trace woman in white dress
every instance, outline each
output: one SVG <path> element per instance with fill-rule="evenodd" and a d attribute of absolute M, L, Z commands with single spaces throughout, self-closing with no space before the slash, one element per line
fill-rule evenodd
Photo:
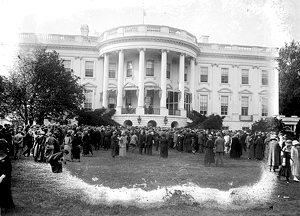
<path fill-rule="evenodd" d="M 291 154 L 292 164 L 291 169 L 294 181 L 299 182 L 300 172 L 300 164 L 299 160 L 300 154 L 299 156 L 300 148 L 300 143 L 296 140 L 295 139 L 292 143 L 293 145 L 291 149 Z"/>
<path fill-rule="evenodd" d="M 125 132 L 124 130 L 121 134 L 121 136 L 119 140 L 119 156 L 124 157 L 126 156 L 126 145 L 128 141 L 127 142 L 127 137 L 125 133 Z"/>

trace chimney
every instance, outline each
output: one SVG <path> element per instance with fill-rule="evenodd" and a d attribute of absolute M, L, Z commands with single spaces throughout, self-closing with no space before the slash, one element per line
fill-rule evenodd
<path fill-rule="evenodd" d="M 80 29 L 81 31 L 81 36 L 88 36 L 89 30 L 89 28 L 87 24 L 83 24 L 85 25 L 82 25 Z"/>
<path fill-rule="evenodd" d="M 199 40 L 200 40 L 200 43 L 209 43 L 209 36 L 203 35 L 202 35 Z"/>

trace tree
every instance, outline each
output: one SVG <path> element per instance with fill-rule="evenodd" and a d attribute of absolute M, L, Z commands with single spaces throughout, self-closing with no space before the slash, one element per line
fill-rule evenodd
<path fill-rule="evenodd" d="M 72 111 L 78 109 L 83 102 L 84 98 L 83 91 L 83 87 L 78 84 L 78 77 L 71 72 L 64 69 L 63 60 L 56 51 L 47 52 L 45 47 L 38 46 L 33 48 L 22 48 L 19 52 L 14 66 L 10 72 L 9 78 L 9 84 L 8 91 L 12 101 L 10 105 L 12 111 L 16 111 L 19 116 L 24 120 L 25 124 L 32 123 L 35 119 L 39 124 L 43 124 L 44 117 L 58 118 L 65 114 L 68 110 Z"/>
<path fill-rule="evenodd" d="M 269 117 L 267 118 L 263 118 L 259 120 L 254 122 L 252 125 L 251 130 L 252 128 L 252 132 L 260 131 L 269 132 L 278 132 L 282 131 L 282 133 L 285 129 L 285 125 L 282 120 L 283 119 L 279 119 L 276 117 Z"/>
<path fill-rule="evenodd" d="M 290 44 L 285 43 L 285 46 L 280 49 L 279 52 L 278 64 L 279 68 L 279 93 L 280 113 L 285 114 L 291 115 L 297 110 L 300 105 L 300 46 L 299 42 L 292 41 Z M 285 112 L 289 111 L 289 113 Z"/>
<path fill-rule="evenodd" d="M 5 76 L 0 76 L 0 118 L 3 118 L 9 113 L 8 102 L 9 99 L 7 89 L 8 82 Z"/>
<path fill-rule="evenodd" d="M 86 125 L 99 126 L 103 125 L 105 126 L 110 125 L 115 126 L 119 126 L 119 124 L 110 118 L 115 114 L 115 109 L 108 110 L 104 108 L 101 109 L 95 109 L 94 111 L 83 109 L 76 112 L 78 116 L 78 125 Z"/>
<path fill-rule="evenodd" d="M 190 123 L 189 123 L 187 127 L 191 128 L 196 127 L 204 129 L 221 129 L 223 124 L 223 119 L 225 118 L 218 115 L 215 115 L 213 114 L 207 117 L 208 116 L 203 115 L 198 112 L 194 110 L 187 116 L 194 122 Z"/>

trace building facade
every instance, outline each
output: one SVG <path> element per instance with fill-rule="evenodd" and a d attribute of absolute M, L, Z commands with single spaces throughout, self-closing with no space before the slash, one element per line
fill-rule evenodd
<path fill-rule="evenodd" d="M 199 40 L 187 31 L 166 26 L 148 25 L 141 25 L 123 26 L 108 30 L 98 36 L 88 36 L 89 30 L 87 25 L 82 25 L 81 30 L 81 35 L 41 35 L 24 33 L 20 35 L 20 45 L 27 45 L 40 44 L 46 46 L 48 50 L 56 50 L 64 60 L 65 70 L 70 70 L 82 79 L 78 82 L 85 87 L 85 97 L 84 108 L 93 109 L 104 107 L 117 109 L 113 119 L 121 124 L 145 126 L 149 125 L 165 127 L 186 126 L 188 121 L 187 114 L 194 109 L 204 115 L 217 114 L 225 117 L 223 123 L 224 127 L 232 130 L 249 128 L 253 122 L 263 117 L 278 115 L 279 110 L 278 85 L 278 73 L 276 66 L 277 49 L 273 48 L 208 43 L 209 36 L 202 36 Z"/>

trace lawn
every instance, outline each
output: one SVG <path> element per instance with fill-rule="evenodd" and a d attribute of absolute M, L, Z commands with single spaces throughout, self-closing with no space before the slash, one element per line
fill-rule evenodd
<path fill-rule="evenodd" d="M 7 215 L 132 215 L 299 215 L 300 205 L 300 183 L 292 183 L 288 184 L 284 181 L 279 181 L 266 168 L 263 161 L 247 160 L 245 156 L 238 160 L 233 160 L 225 156 L 225 167 L 203 167 L 203 155 L 197 154 L 195 155 L 171 151 L 167 159 L 160 158 L 155 151 L 153 156 L 138 155 L 130 152 L 126 158 L 110 158 L 110 151 L 95 151 L 94 157 L 83 157 L 81 163 L 68 163 L 61 174 L 52 174 L 48 164 L 33 163 L 32 158 L 13 161 L 13 181 L 12 189 L 16 208 L 10 211 Z M 164 196 L 164 202 L 158 204 L 149 199 L 148 205 L 138 205 L 139 202 L 144 202 L 143 197 L 159 199 L 161 192 L 166 190 L 165 186 L 170 191 L 169 196 Z M 227 205 L 223 205 L 218 201 L 223 199 L 214 196 L 222 193 L 229 194 L 233 201 Z M 268 193 L 267 188 L 273 184 L 272 193 Z M 199 201 L 200 194 L 209 198 Z M 246 198 L 249 193 L 249 199 L 259 200 L 251 203 Z M 130 198 L 128 203 L 122 202 L 125 198 Z M 258 182 L 265 182 L 263 188 Z M 268 194 L 268 199 L 264 199 L 264 194 Z M 237 190 L 242 187 L 246 190 Z"/>

